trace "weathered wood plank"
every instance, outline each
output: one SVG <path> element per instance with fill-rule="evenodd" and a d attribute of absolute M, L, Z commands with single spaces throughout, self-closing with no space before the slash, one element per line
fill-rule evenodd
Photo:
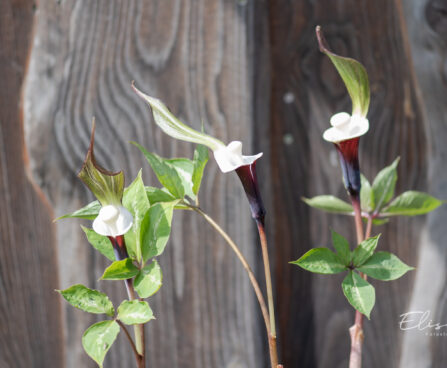
<path fill-rule="evenodd" d="M 329 125 L 329 118 L 333 113 L 350 109 L 349 97 L 329 60 L 318 51 L 314 30 L 317 23 L 322 26 L 329 43 L 338 53 L 351 56 L 361 61 L 369 71 L 372 94 L 372 103 L 369 115 L 371 130 L 361 141 L 361 167 L 369 178 L 398 155 L 401 156 L 398 191 L 410 189 L 426 189 L 427 177 L 427 132 L 423 120 L 421 102 L 418 98 L 406 37 L 397 3 L 388 1 L 332 1 L 298 2 L 280 1 L 270 2 L 272 95 L 271 102 L 271 142 L 275 212 L 276 271 L 282 348 L 285 366 L 346 367 L 349 349 L 348 327 L 353 323 L 354 314 L 344 299 L 340 286 L 343 277 L 312 276 L 291 266 L 284 266 L 286 261 L 296 259 L 312 246 L 330 245 L 330 227 L 354 240 L 353 220 L 324 215 L 308 208 L 300 201 L 300 197 L 328 193 L 344 196 L 339 166 L 333 147 L 322 140 L 321 134 Z M 392 283 L 373 282 L 376 287 L 378 301 L 372 314 L 372 322 L 366 322 L 364 361 L 364 367 L 398 367 L 402 335 L 398 328 L 399 315 L 405 312 L 410 299 L 413 274 Z M 410 264 L 416 264 L 423 220 L 400 219 L 373 231 L 385 233 L 379 248 L 393 251 Z"/>
<path fill-rule="evenodd" d="M 55 239 L 51 220 L 53 213 L 42 193 L 29 179 L 26 149 L 24 145 L 21 94 L 21 88 L 27 67 L 29 50 L 32 38 L 33 16 L 33 1 L 1 1 L 0 6 L 0 77 L 2 84 L 0 91 L 0 279 L 0 367 L 37 367 L 62 366 L 63 356 L 60 304 L 54 289 L 58 286 Z"/>
<path fill-rule="evenodd" d="M 252 121 L 252 75 L 249 71 L 248 45 L 252 43 L 247 27 L 252 9 L 246 3 L 231 1 L 82 1 L 57 3 L 51 0 L 42 0 L 39 4 L 35 39 L 26 91 L 27 111 L 25 123 L 34 177 L 48 196 L 57 215 L 77 208 L 91 198 L 75 177 L 87 148 L 90 123 L 93 114 L 97 121 L 97 160 L 110 169 L 125 169 L 127 184 L 141 166 L 148 183 L 158 185 L 142 157 L 127 141 L 135 140 L 164 156 L 191 156 L 193 147 L 167 138 L 152 122 L 148 108 L 131 92 L 130 83 L 134 79 L 140 88 L 164 100 L 177 115 L 197 128 L 204 122 L 206 131 L 226 141 L 242 139 L 249 150 Z M 264 335 L 263 326 L 257 323 L 256 305 L 245 274 L 233 255 L 204 222 L 191 213 L 175 214 L 172 239 L 160 261 L 164 274 L 164 284 L 159 293 L 149 300 L 157 318 L 147 327 L 148 363 L 155 367 L 259 367 L 264 365 L 260 351 Z M 254 254 L 251 220 L 240 185 L 234 175 L 222 176 L 211 162 L 202 190 L 201 203 L 235 238 L 251 262 Z M 125 296 L 108 283 L 97 281 L 106 263 L 90 249 L 80 233 L 78 222 L 60 222 L 57 226 L 61 288 L 78 281 L 105 290 L 116 300 Z M 80 348 L 80 336 L 91 321 L 89 317 L 64 304 L 65 321 L 66 367 L 93 366 Z M 124 359 L 132 359 L 130 350 L 124 340 L 112 348 L 106 362 L 107 367 L 122 367 Z M 42 102 L 39 96 L 43 89 L 47 98 Z"/>
<path fill-rule="evenodd" d="M 428 175 L 428 187 L 431 193 L 442 199 L 447 198 L 447 192 L 445 166 L 447 130 L 447 113 L 445 99 L 447 94 L 446 71 L 446 31 L 447 20 L 446 13 L 447 9 L 445 1 L 407 1 L 403 2 L 403 14 L 407 20 L 408 38 L 411 45 L 412 60 L 419 87 L 418 91 L 424 106 L 424 122 L 428 137 L 429 147 L 429 157 L 427 161 Z M 447 210 L 445 206 L 428 216 L 427 226 L 424 230 L 419 260 L 417 265 L 418 271 L 412 296 L 408 311 L 427 311 L 431 312 L 430 319 L 437 323 L 445 324 L 447 320 L 446 305 L 446 244 L 444 231 L 447 215 Z M 402 349 L 401 367 L 444 367 L 447 363 L 447 355 L 445 349 L 445 336 L 434 336 L 426 335 L 425 331 L 410 331 L 405 333 Z M 446 332 L 442 330 L 433 332 Z"/>

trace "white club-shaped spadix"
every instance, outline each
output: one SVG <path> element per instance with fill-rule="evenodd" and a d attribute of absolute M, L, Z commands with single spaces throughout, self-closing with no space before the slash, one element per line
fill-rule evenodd
<path fill-rule="evenodd" d="M 101 208 L 98 215 L 94 221 L 92 226 L 94 231 L 99 234 L 105 236 L 110 236 L 114 237 L 125 234 L 132 227 L 133 221 L 133 216 L 126 208 L 122 206 L 110 205 L 106 205 Z"/>
<path fill-rule="evenodd" d="M 323 137 L 326 141 L 330 142 L 335 143 L 359 137 L 363 135 L 368 131 L 369 127 L 369 123 L 368 119 L 359 115 L 351 115 L 345 112 L 341 112 L 332 116 L 330 120 L 332 127 L 328 129 L 324 132 Z"/>

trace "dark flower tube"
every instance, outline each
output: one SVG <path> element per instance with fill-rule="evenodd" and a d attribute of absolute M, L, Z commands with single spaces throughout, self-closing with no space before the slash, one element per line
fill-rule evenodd
<path fill-rule="evenodd" d="M 340 162 L 343 174 L 344 183 L 347 190 L 350 196 L 357 199 L 359 197 L 361 186 L 360 171 L 359 167 L 358 152 L 359 137 L 339 142 L 334 144 L 336 148 L 339 155 Z"/>
<path fill-rule="evenodd" d="M 252 217 L 258 222 L 264 223 L 264 219 L 266 212 L 263 203 L 258 184 L 256 172 L 256 160 L 252 163 L 247 165 L 240 166 L 235 170 L 238 175 L 240 179 L 248 199 L 251 211 Z"/>
<path fill-rule="evenodd" d="M 128 254 L 125 243 L 124 236 L 125 235 L 119 235 L 115 237 L 111 236 L 107 236 L 112 244 L 114 251 L 116 260 L 122 260 L 129 257 Z"/>

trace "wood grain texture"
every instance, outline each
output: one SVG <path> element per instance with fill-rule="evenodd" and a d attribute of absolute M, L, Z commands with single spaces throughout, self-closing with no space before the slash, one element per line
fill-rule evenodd
<path fill-rule="evenodd" d="M 447 149 L 445 144 L 447 137 L 447 127 L 445 97 L 447 93 L 446 65 L 447 5 L 444 1 L 429 0 L 420 2 L 416 1 L 403 2 L 403 12 L 407 21 L 408 36 L 412 49 L 412 58 L 415 72 L 419 86 L 420 97 L 423 102 L 424 110 L 424 122 L 426 127 L 429 145 L 429 157 L 427 161 L 428 175 L 428 187 L 431 193 L 442 199 L 447 198 L 447 177 L 445 173 Z M 429 215 L 424 235 L 424 241 L 421 245 L 421 251 L 418 263 L 418 272 L 409 310 L 430 311 L 432 320 L 443 324 L 447 321 L 446 286 L 446 269 L 447 251 L 444 231 L 447 215 L 445 206 Z M 447 363 L 447 355 L 444 348 L 445 336 L 432 336 L 416 331 L 405 336 L 402 352 L 402 366 L 419 367 L 425 366 L 436 367 L 444 367 Z"/>
<path fill-rule="evenodd" d="M 199 129 L 202 120 L 207 132 L 224 140 L 242 139 L 248 150 L 251 146 L 250 133 L 252 125 L 252 75 L 249 70 L 248 45 L 252 43 L 247 29 L 252 9 L 242 2 L 228 1 L 108 1 L 62 1 L 42 0 L 36 14 L 37 28 L 26 87 L 26 133 L 34 177 L 50 199 L 57 215 L 76 209 L 92 199 L 75 176 L 81 166 L 88 144 L 91 117 L 96 116 L 97 126 L 95 154 L 99 163 L 110 169 L 124 169 L 128 184 L 142 166 L 147 184 L 158 185 L 143 157 L 128 141 L 132 139 L 163 156 L 192 156 L 193 146 L 172 140 L 163 134 L 153 123 L 149 109 L 130 89 L 132 79 L 144 91 L 160 98 L 184 121 Z M 195 214 L 175 213 L 172 238 L 160 261 L 164 276 L 164 284 L 159 293 L 149 300 L 157 319 L 149 324 L 147 330 L 148 364 L 152 367 L 264 367 L 261 351 L 264 329 L 255 310 L 256 304 L 245 273 L 221 239 Z M 210 163 L 201 195 L 201 206 L 231 233 L 253 264 L 254 253 L 251 220 L 242 189 L 235 175 L 221 175 L 214 163 Z M 60 286 L 65 287 L 77 282 L 106 291 L 116 301 L 125 296 L 121 284 L 97 281 L 108 262 L 92 251 L 82 235 L 77 220 L 57 223 L 57 241 L 59 246 Z M 92 321 L 91 317 L 64 304 L 65 367 L 94 367 L 93 362 L 81 351 L 80 336 Z M 121 337 L 106 358 L 105 367 L 122 367 L 124 359 L 132 359 L 131 350 Z M 39 97 L 45 90 L 45 100 Z"/>
<path fill-rule="evenodd" d="M 326 193 L 345 196 L 335 149 L 320 138 L 332 113 L 350 110 L 350 100 L 331 62 L 319 52 L 313 29 L 320 23 L 331 47 L 338 53 L 359 59 L 369 71 L 371 87 L 370 132 L 361 139 L 361 168 L 369 179 L 397 156 L 401 156 L 397 192 L 416 188 L 447 199 L 446 148 L 446 10 L 444 0 L 330 0 L 308 1 L 266 0 L 132 0 L 64 1 L 42 0 L 37 5 L 31 58 L 24 91 L 24 132 L 17 106 L 24 70 L 32 13 L 28 1 L 0 2 L 0 72 L 7 87 L 1 90 L 0 204 L 7 204 L 1 216 L 1 290 L 11 291 L 17 309 L 0 302 L 9 323 L 0 320 L 0 366 L 12 366 L 17 344 L 23 337 L 27 351 L 21 355 L 25 368 L 34 356 L 33 366 L 95 367 L 80 346 L 81 335 L 94 318 L 63 304 L 63 326 L 58 325 L 58 301 L 50 291 L 57 281 L 55 264 L 50 262 L 42 272 L 41 261 L 57 253 L 59 288 L 79 282 L 106 291 L 116 303 L 126 296 L 120 284 L 97 281 L 108 262 L 89 247 L 76 221 L 59 221 L 53 234 L 49 220 L 52 215 L 28 180 L 23 169 L 22 140 L 24 135 L 33 179 L 49 199 L 55 216 L 76 209 L 92 199 L 76 177 L 87 149 L 92 115 L 97 119 L 97 160 L 108 169 L 125 169 L 127 185 L 141 167 L 147 183 L 158 185 L 141 155 L 127 142 L 131 139 L 164 156 L 191 156 L 193 146 L 169 139 L 154 125 L 148 108 L 131 92 L 130 81 L 135 80 L 139 88 L 164 100 L 172 110 L 186 122 L 198 128 L 203 120 L 207 132 L 224 140 L 242 139 L 246 153 L 264 151 L 264 156 L 257 166 L 267 209 L 267 229 L 274 262 L 281 360 L 286 368 L 346 368 L 349 348 L 348 329 L 355 315 L 341 293 L 341 277 L 314 276 L 288 264 L 313 246 L 330 245 L 330 227 L 354 241 L 355 237 L 352 219 L 326 215 L 306 207 L 300 198 Z M 160 262 L 165 276 L 161 292 L 149 300 L 157 318 L 147 328 L 149 367 L 266 367 L 264 329 L 247 277 L 226 245 L 193 213 L 175 213 L 172 238 Z M 441 208 L 427 218 L 393 219 L 390 224 L 374 229 L 374 233 L 384 232 L 379 247 L 393 252 L 418 270 L 393 283 L 374 282 L 378 300 L 370 320 L 365 323 L 364 367 L 444 367 L 447 361 L 443 338 L 398 330 L 399 315 L 411 310 L 431 310 L 434 321 L 447 322 L 446 251 L 443 231 L 447 209 Z M 202 206 L 235 237 L 262 280 L 259 250 L 244 195 L 235 175 L 221 175 L 213 161 L 209 163 L 201 195 Z M 122 335 L 107 357 L 105 367 L 122 367 L 124 359 L 132 359 L 131 351 Z M 47 286 L 28 303 L 21 303 L 27 296 L 12 292 L 11 285 L 23 285 L 24 290 L 37 281 Z M 32 307 L 39 311 L 36 325 L 18 316 Z M 27 254 L 11 252 L 3 245 L 22 244 Z M 18 274 L 17 264 L 24 262 L 33 272 Z M 35 220 L 25 225 L 16 216 L 25 214 Z M 49 357 L 61 363 L 48 366 Z M 18 224 L 26 226 L 26 231 L 17 231 Z"/>
<path fill-rule="evenodd" d="M 361 169 L 370 180 L 383 166 L 391 163 L 396 156 L 400 156 L 398 192 L 410 189 L 427 189 L 427 129 L 412 65 L 407 36 L 399 3 L 390 1 L 328 1 L 308 2 L 270 1 L 271 69 L 272 90 L 271 103 L 271 158 L 274 182 L 276 273 L 279 293 L 278 304 L 283 360 L 286 367 L 346 367 L 349 349 L 348 327 L 353 323 L 354 313 L 345 300 L 340 285 L 343 277 L 313 276 L 296 268 L 284 266 L 285 262 L 296 259 L 311 247 L 330 244 L 330 227 L 354 241 L 354 228 L 352 219 L 325 215 L 306 207 L 299 198 L 329 193 L 347 198 L 340 178 L 341 174 L 334 148 L 322 140 L 321 134 L 329 125 L 329 118 L 335 112 L 351 110 L 350 99 L 330 60 L 318 51 L 314 30 L 317 24 L 321 25 L 331 48 L 338 53 L 356 58 L 364 64 L 370 76 L 371 90 L 370 131 L 361 141 Z M 398 327 L 399 315 L 407 311 L 415 272 L 393 283 L 373 282 L 377 293 L 377 303 L 372 313 L 372 320 L 365 325 L 364 367 L 399 367 L 403 334 Z M 373 233 L 384 232 L 379 249 L 392 251 L 411 265 L 417 262 L 423 219 L 393 219 L 390 224 L 374 229 Z"/>
<path fill-rule="evenodd" d="M 33 14 L 33 1 L 1 1 L 0 6 L 0 77 L 2 84 L 0 91 L 0 206 L 1 210 L 0 215 L 0 367 L 62 367 L 63 352 L 60 305 L 58 297 L 54 291 L 58 284 L 56 251 L 53 227 L 51 221 L 53 213 L 42 193 L 29 179 L 26 150 L 24 146 L 21 94 L 21 88 L 27 67 L 29 50 L 32 38 Z"/>

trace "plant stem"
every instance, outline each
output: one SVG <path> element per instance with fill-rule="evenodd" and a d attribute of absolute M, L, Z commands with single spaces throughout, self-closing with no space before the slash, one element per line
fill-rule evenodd
<path fill-rule="evenodd" d="M 132 347 L 137 351 L 136 360 L 138 368 L 145 368 L 145 355 L 144 332 L 144 324 L 139 324 L 134 326 L 135 342 L 134 345 L 132 339 L 130 339 Z M 128 255 L 123 234 L 116 237 L 109 237 L 114 249 L 116 260 L 121 260 L 129 257 Z M 133 279 L 125 279 L 125 285 L 129 300 L 131 301 L 136 299 L 135 294 L 133 283 Z M 126 333 L 128 333 L 126 329 Z"/>
<path fill-rule="evenodd" d="M 356 310 L 355 313 L 355 321 L 353 326 L 351 326 L 349 330 L 351 338 L 351 350 L 350 355 L 349 368 L 361 368 L 362 362 L 362 346 L 364 338 L 363 327 L 363 314 Z M 357 197 L 351 196 L 352 204 L 354 209 L 357 241 L 359 245 L 364 239 L 362 218 L 361 211 L 360 201 L 358 195 Z M 365 274 L 359 273 L 364 278 L 365 278 Z M 372 218 L 371 221 L 372 224 Z"/>
<path fill-rule="evenodd" d="M 189 207 L 204 217 L 207 222 L 226 240 L 239 259 L 247 273 L 256 295 L 260 306 L 266 328 L 269 345 L 270 360 L 271 362 L 272 368 L 279 368 L 278 363 L 276 336 L 275 328 L 275 320 L 270 313 L 274 313 L 273 304 L 272 288 L 271 284 L 270 269 L 268 259 L 268 252 L 264 253 L 264 248 L 267 252 L 267 243 L 263 223 L 259 232 L 261 240 L 261 244 L 263 249 L 263 256 L 267 254 L 267 263 L 263 263 L 267 265 L 266 275 L 268 274 L 268 278 L 266 277 L 267 290 L 269 303 L 269 312 L 268 310 L 261 290 L 252 270 L 247 261 L 236 244 L 222 228 L 208 215 L 198 207 L 189 205 Z"/>
<path fill-rule="evenodd" d="M 359 244 L 364 240 L 363 225 L 362 216 L 361 212 L 360 201 L 358 197 L 352 197 L 352 204 L 354 209 L 355 223 L 356 227 L 357 243 Z"/>
<path fill-rule="evenodd" d="M 116 320 L 116 321 L 124 332 L 131 346 L 135 356 L 137 363 L 140 357 L 140 356 L 131 337 L 127 329 L 123 323 L 120 320 Z"/>
<path fill-rule="evenodd" d="M 137 364 L 138 368 L 145 368 L 145 355 L 144 332 L 144 324 L 138 324 L 134 326 L 135 344 L 135 348 L 138 354 L 137 360 Z M 131 301 L 136 299 L 133 284 L 133 279 L 126 279 L 125 283 L 128 296 Z"/>
<path fill-rule="evenodd" d="M 209 215 L 204 212 L 198 207 L 188 205 L 190 208 L 199 214 L 220 234 L 229 245 L 236 255 L 242 264 L 247 273 L 258 300 L 263 317 L 267 331 L 269 337 L 270 337 L 270 333 L 269 316 L 267 307 L 261 290 L 252 270 L 243 254 L 241 252 L 239 248 L 236 244 L 230 237 Z"/>
<path fill-rule="evenodd" d="M 372 228 L 373 222 L 373 218 L 372 216 L 368 216 L 366 230 L 365 235 L 365 239 L 368 239 L 371 235 Z"/>
<path fill-rule="evenodd" d="M 276 340 L 276 327 L 275 322 L 274 303 L 272 285 L 269 258 L 267 241 L 264 224 L 263 220 L 256 220 L 259 235 L 261 244 L 263 259 L 267 293 L 270 321 L 270 331 L 269 342 L 271 362 L 272 367 L 275 368 L 278 366 L 278 360 Z"/>

